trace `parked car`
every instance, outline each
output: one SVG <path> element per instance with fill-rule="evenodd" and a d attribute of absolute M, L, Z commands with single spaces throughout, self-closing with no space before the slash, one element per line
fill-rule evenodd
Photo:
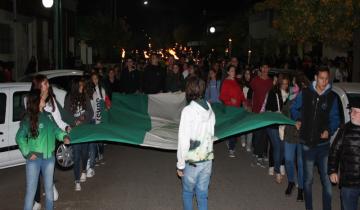
<path fill-rule="evenodd" d="M 74 79 L 80 78 L 80 77 L 84 76 L 84 71 L 79 70 L 63 69 L 61 70 L 52 70 L 36 72 L 36 73 L 28 75 L 20 79 L 20 82 L 31 82 L 34 75 L 39 74 L 45 75 L 48 79 L 50 84 L 64 90 L 69 91 L 70 91 L 71 87 L 71 81 Z"/>
<path fill-rule="evenodd" d="M 0 83 L 0 169 L 20 165 L 25 163 L 25 160 L 19 150 L 15 140 L 16 133 L 19 128 L 20 122 L 25 113 L 24 99 L 30 90 L 31 83 Z M 59 169 L 68 169 L 73 165 L 71 147 L 66 146 L 59 142 L 57 142 L 56 153 L 56 163 Z M 52 87 L 57 100 L 63 108 L 66 92 L 56 87 Z"/>

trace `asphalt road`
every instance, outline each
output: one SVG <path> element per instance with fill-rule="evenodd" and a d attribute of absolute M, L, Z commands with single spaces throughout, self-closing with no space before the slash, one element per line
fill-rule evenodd
<path fill-rule="evenodd" d="M 83 183 L 81 192 L 74 192 L 73 172 L 56 170 L 55 176 L 56 184 L 60 194 L 59 200 L 55 202 L 55 209 L 64 210 L 111 210 L 115 209 L 134 210 L 163 210 L 182 209 L 181 196 L 181 181 L 177 177 L 175 171 L 176 155 L 175 151 L 164 151 L 117 144 L 119 145 L 106 145 L 105 150 L 105 164 L 96 167 L 96 175 Z M 296 202 L 296 192 L 290 197 L 285 197 L 284 192 L 287 184 L 286 180 L 281 184 L 276 184 L 272 176 L 267 175 L 267 169 L 252 165 L 253 157 L 244 151 L 237 151 L 237 157 L 233 159 L 228 158 L 225 143 L 221 142 L 215 145 L 215 159 L 209 192 L 209 209 L 218 210 L 304 210 L 304 202 Z M 0 170 L 0 210 L 11 210 L 22 209 L 24 199 L 25 183 L 25 166 L 20 166 L 11 168 Z M 314 209 L 321 209 L 321 185 L 320 180 L 317 175 L 314 180 Z M 340 209 L 339 191 L 335 185 L 333 189 L 333 210 Z"/>

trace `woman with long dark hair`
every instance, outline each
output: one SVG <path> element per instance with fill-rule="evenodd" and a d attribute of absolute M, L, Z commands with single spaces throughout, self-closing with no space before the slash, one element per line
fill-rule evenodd
<path fill-rule="evenodd" d="M 26 192 L 24 208 L 25 210 L 29 210 L 33 209 L 33 204 L 40 173 L 41 172 L 44 180 L 44 184 L 46 199 L 45 206 L 47 210 L 52 210 L 53 208 L 54 195 L 53 190 L 53 178 L 55 161 L 54 152 L 56 139 L 60 140 L 64 140 L 64 143 L 68 144 L 70 140 L 69 139 L 66 132 L 63 131 L 54 123 L 52 115 L 45 111 L 44 109 L 46 105 L 46 97 L 42 95 L 40 90 L 36 89 L 29 93 L 27 99 L 26 114 L 25 118 L 21 122 L 19 129 L 16 136 L 16 141 L 22 154 L 26 159 Z"/>
<path fill-rule="evenodd" d="M 58 127 L 62 129 L 63 131 L 70 132 L 71 128 L 67 123 L 63 121 L 58 105 L 55 94 L 53 92 L 52 86 L 50 85 L 48 80 L 46 76 L 44 75 L 39 74 L 35 76 L 34 76 L 32 80 L 32 84 L 30 90 L 31 93 L 35 90 L 40 90 L 41 97 L 42 96 L 45 100 L 45 104 L 46 102 L 44 109 L 45 111 L 51 114 Z M 34 205 L 33 210 L 37 210 L 41 209 L 40 198 L 41 198 L 40 193 L 41 189 L 40 180 L 40 175 L 37 190 L 36 192 Z M 54 201 L 58 200 L 59 194 L 54 184 L 53 188 L 54 194 Z M 25 108 L 26 106 L 26 101 L 25 99 Z"/>
<path fill-rule="evenodd" d="M 276 112 L 281 113 L 284 105 L 288 102 L 289 90 L 289 78 L 285 75 L 278 78 L 277 84 L 269 91 L 267 96 L 265 100 L 265 111 Z M 279 125 L 273 125 L 266 128 L 268 135 L 270 139 L 273 150 L 274 170 L 276 177 L 276 182 L 281 183 L 283 178 L 280 172 L 280 167 L 284 157 L 284 149 L 283 136 L 279 131 Z"/>
<path fill-rule="evenodd" d="M 79 80 L 72 81 L 71 92 L 66 96 L 64 108 L 70 113 L 72 114 L 75 120 L 71 125 L 76 126 L 86 123 L 90 123 L 93 115 L 93 111 L 91 105 L 90 100 L 86 92 L 85 82 L 84 78 Z M 86 171 L 87 161 L 89 157 L 88 150 L 88 143 L 81 143 L 72 145 L 73 149 L 74 161 L 75 190 L 80 192 L 81 188 L 80 182 L 86 182 Z"/>
<path fill-rule="evenodd" d="M 243 92 L 244 94 L 245 100 L 244 104 L 246 104 L 245 108 L 250 112 L 252 111 L 252 89 L 250 85 L 250 83 L 252 79 L 252 74 L 250 69 L 245 69 L 245 71 L 244 71 L 241 79 L 241 83 L 243 88 Z M 252 144 L 252 132 L 248 132 L 244 134 L 243 134 L 240 136 L 241 142 L 242 147 L 246 147 L 246 151 L 249 152 L 251 152 Z"/>

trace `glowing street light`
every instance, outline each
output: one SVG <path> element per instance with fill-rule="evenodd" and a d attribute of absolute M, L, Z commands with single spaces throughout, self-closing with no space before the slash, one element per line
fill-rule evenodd
<path fill-rule="evenodd" d="M 53 5 L 54 1 L 52 0 L 42 0 L 42 3 L 45 8 L 51 8 Z"/>
<path fill-rule="evenodd" d="M 248 66 L 250 64 L 251 54 L 252 52 L 249 48 L 248 53 Z"/>
<path fill-rule="evenodd" d="M 214 26 L 212 26 L 209 28 L 209 32 L 213 34 L 213 32 L 214 34 L 216 30 Z"/>
<path fill-rule="evenodd" d="M 143 2 L 143 3 L 145 6 L 148 5 L 149 2 L 146 0 L 144 1 Z"/>
<path fill-rule="evenodd" d="M 228 51 L 230 57 L 232 53 L 232 40 L 230 37 L 228 40 Z"/>

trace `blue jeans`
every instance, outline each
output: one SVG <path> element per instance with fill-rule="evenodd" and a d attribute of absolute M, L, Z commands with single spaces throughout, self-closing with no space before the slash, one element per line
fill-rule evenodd
<path fill-rule="evenodd" d="M 227 138 L 227 142 L 228 150 L 235 150 L 237 140 L 237 136 L 231 136 Z"/>
<path fill-rule="evenodd" d="M 269 136 L 272 145 L 273 151 L 274 169 L 274 171 L 275 173 L 280 174 L 280 166 L 284 156 L 284 142 L 280 139 L 279 132 L 278 128 L 274 128 L 270 127 L 266 129 Z"/>
<path fill-rule="evenodd" d="M 208 198 L 208 187 L 210 182 L 210 178 L 212 169 L 212 160 L 203 162 L 196 163 L 196 167 L 192 166 L 187 163 L 184 170 L 184 177 L 182 177 L 183 195 L 183 202 L 184 210 L 193 210 L 193 197 L 195 191 L 197 201 L 198 209 L 201 210 L 208 210 L 208 203 L 207 205 Z"/>
<path fill-rule="evenodd" d="M 74 164 L 74 171 L 75 181 L 78 182 L 80 181 L 81 172 L 82 172 L 86 171 L 87 161 L 89 157 L 88 148 L 88 143 L 79 143 L 81 144 L 76 144 L 72 145 L 73 150 Z"/>
<path fill-rule="evenodd" d="M 301 144 L 294 144 L 285 142 L 284 148 L 285 152 L 285 161 L 286 171 L 287 177 L 289 182 L 295 182 L 295 158 L 296 156 L 297 164 L 297 178 L 298 188 L 303 189 L 303 170 L 302 151 Z"/>
<path fill-rule="evenodd" d="M 247 149 L 251 149 L 252 145 L 252 132 L 248 132 L 248 133 L 243 134 L 239 137 L 241 138 L 241 142 L 242 144 L 246 143 L 246 147 Z"/>
<path fill-rule="evenodd" d="M 55 159 L 53 156 L 52 158 L 46 159 L 38 158 L 34 160 L 26 160 L 26 192 L 25 199 L 24 210 L 32 210 L 35 195 L 39 179 L 40 170 L 44 180 L 44 186 L 46 198 L 45 203 L 46 210 L 53 210 L 53 179 Z"/>
<path fill-rule="evenodd" d="M 313 173 L 315 164 L 317 165 L 322 185 L 322 196 L 323 210 L 331 210 L 332 188 L 329 177 L 327 173 L 328 165 L 328 157 L 330 145 L 329 143 L 324 143 L 311 148 L 305 145 L 302 145 L 302 150 L 304 169 L 304 186 L 305 202 L 305 206 L 307 210 L 313 210 L 312 199 L 312 193 Z"/>
<path fill-rule="evenodd" d="M 98 149 L 98 143 L 89 143 L 89 154 L 90 164 L 90 168 L 94 169 L 95 165 L 95 160 L 98 155 L 99 150 Z"/>
<path fill-rule="evenodd" d="M 343 210 L 357 210 L 358 208 L 358 200 L 360 196 L 360 188 L 354 188 L 346 187 L 342 187 L 341 190 L 341 198 Z"/>

